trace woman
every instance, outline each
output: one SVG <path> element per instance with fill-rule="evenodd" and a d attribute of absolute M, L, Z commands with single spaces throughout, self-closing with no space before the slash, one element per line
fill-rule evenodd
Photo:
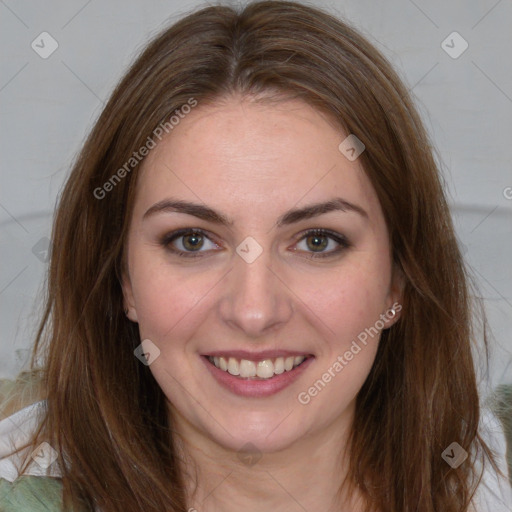
<path fill-rule="evenodd" d="M 43 356 L 40 406 L 37 417 L 11 416 L 12 423 L 26 420 L 28 463 L 63 479 L 64 510 L 139 511 L 323 510 L 452 512 L 485 509 L 480 477 L 497 471 L 498 493 L 493 510 L 506 510 L 506 476 L 479 432 L 480 408 L 471 349 L 473 340 L 467 279 L 429 141 L 404 85 L 377 50 L 348 25 L 316 9 L 289 2 L 257 2 L 239 12 L 227 7 L 209 7 L 184 18 L 157 37 L 134 63 L 113 94 L 83 148 L 64 189 L 54 223 L 47 306 L 34 349 L 33 369 L 39 354 Z"/>

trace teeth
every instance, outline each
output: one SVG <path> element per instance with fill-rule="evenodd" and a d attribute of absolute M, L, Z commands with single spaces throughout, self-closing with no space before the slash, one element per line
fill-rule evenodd
<path fill-rule="evenodd" d="M 209 359 L 216 367 L 233 375 L 243 378 L 252 378 L 257 377 L 261 379 L 267 379 L 271 378 L 275 375 L 281 374 L 285 371 L 290 371 L 302 363 L 307 358 L 303 356 L 278 357 L 274 359 L 268 359 L 257 362 L 243 359 L 239 360 L 232 357 L 228 358 L 220 357 L 209 357 Z"/>
<path fill-rule="evenodd" d="M 266 360 L 258 362 L 257 369 L 257 376 L 261 378 L 269 378 L 273 377 L 274 373 L 274 366 L 271 360 Z"/>
<path fill-rule="evenodd" d="M 284 362 L 284 358 L 282 357 L 277 357 L 274 363 L 274 373 L 277 374 L 282 374 L 285 370 Z"/>
<path fill-rule="evenodd" d="M 229 360 L 227 364 L 227 371 L 232 375 L 239 375 L 239 364 L 237 360 L 233 358 L 229 358 Z"/>
<path fill-rule="evenodd" d="M 253 377 L 257 376 L 256 375 L 256 364 L 252 361 L 242 359 L 239 366 L 240 372 L 240 376 L 244 378 Z"/>

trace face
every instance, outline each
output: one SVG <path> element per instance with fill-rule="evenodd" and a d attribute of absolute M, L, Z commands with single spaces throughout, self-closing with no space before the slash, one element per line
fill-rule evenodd
<path fill-rule="evenodd" d="M 276 451 L 351 420 L 356 396 L 373 365 L 381 329 L 389 328 L 399 315 L 386 314 L 400 298 L 393 272 L 387 228 L 377 197 L 358 160 L 351 161 L 337 148 L 346 136 L 315 109 L 297 100 L 272 104 L 231 97 L 213 105 L 198 105 L 146 157 L 139 178 L 126 250 L 127 270 L 122 283 L 129 318 L 138 324 L 146 352 L 152 353 L 149 368 L 168 399 L 170 413 L 180 427 L 222 448 L 236 451 L 249 442 L 263 452 Z M 328 202 L 328 207 L 311 208 Z"/>

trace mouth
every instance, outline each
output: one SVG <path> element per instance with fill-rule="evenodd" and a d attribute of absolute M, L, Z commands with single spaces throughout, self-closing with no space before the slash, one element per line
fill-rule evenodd
<path fill-rule="evenodd" d="M 286 356 L 256 360 L 226 356 L 206 356 L 209 362 L 217 368 L 234 376 L 242 379 L 265 380 L 271 379 L 286 372 L 290 372 L 302 364 L 308 358 L 313 356 L 304 353 L 304 355 Z"/>
<path fill-rule="evenodd" d="M 256 398 L 262 398 L 271 396 L 292 385 L 306 370 L 316 357 L 311 354 L 293 352 L 272 351 L 256 354 L 243 351 L 223 353 L 216 352 L 200 356 L 208 371 L 219 385 L 224 389 L 238 396 Z"/>

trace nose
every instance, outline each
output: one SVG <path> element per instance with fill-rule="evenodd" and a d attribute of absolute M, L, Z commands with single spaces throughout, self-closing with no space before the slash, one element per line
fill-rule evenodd
<path fill-rule="evenodd" d="M 222 320 L 232 328 L 237 330 L 247 338 L 256 338 L 266 335 L 284 325 L 289 321 L 293 313 L 293 295 L 285 283 L 285 278 L 271 266 L 272 257 L 269 250 L 264 250 L 256 260 L 249 263 L 236 253 L 234 257 L 234 268 L 226 277 L 226 281 L 223 287 L 223 295 L 220 301 L 220 313 Z"/>

